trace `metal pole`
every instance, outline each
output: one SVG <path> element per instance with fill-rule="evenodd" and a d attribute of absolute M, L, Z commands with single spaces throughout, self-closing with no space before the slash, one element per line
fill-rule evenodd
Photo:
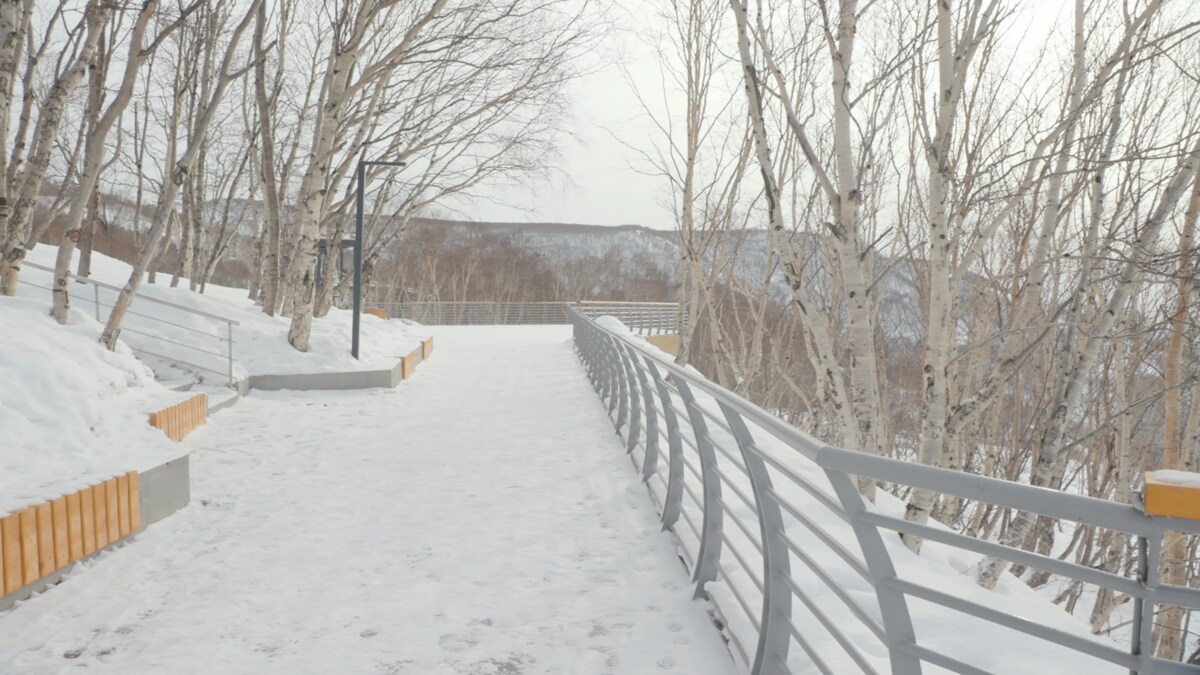
<path fill-rule="evenodd" d="M 352 332 L 352 358 L 359 359 L 359 353 L 361 312 L 362 306 L 361 285 L 363 234 L 364 189 L 366 160 L 359 160 L 357 168 L 356 219 L 355 224 L 356 237 L 354 251 L 354 282 Z"/>
<path fill-rule="evenodd" d="M 354 284 L 352 330 L 352 347 L 351 351 L 353 358 L 359 359 L 360 328 L 362 305 L 362 269 L 364 234 L 364 213 L 365 169 L 367 165 L 378 165 L 404 167 L 407 163 L 396 161 L 377 161 L 359 160 L 357 169 L 356 221 L 355 225 L 356 235 L 354 251 Z"/>

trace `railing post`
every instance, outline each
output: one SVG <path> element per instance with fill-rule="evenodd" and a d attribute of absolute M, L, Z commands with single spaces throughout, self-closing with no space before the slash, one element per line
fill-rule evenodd
<path fill-rule="evenodd" d="M 602 349 L 605 378 L 605 396 L 607 400 L 610 416 L 616 411 L 618 403 L 617 393 L 619 388 L 615 363 L 615 348 L 610 337 L 602 334 L 599 339 L 602 345 Z"/>
<path fill-rule="evenodd" d="M 684 470 L 681 439 L 678 419 L 672 405 L 669 387 L 652 360 L 647 359 L 646 363 L 659 394 L 667 430 L 668 444 L 668 475 L 666 496 L 663 504 L 662 521 L 664 530 L 672 529 L 677 521 L 680 513 L 684 479 Z"/>
<path fill-rule="evenodd" d="M 623 374 L 623 365 L 617 338 L 609 337 L 613 375 L 616 382 L 616 395 L 617 413 L 616 426 L 619 434 L 628 419 L 628 406 L 627 381 Z"/>
<path fill-rule="evenodd" d="M 880 609 L 893 675 L 919 675 L 922 671 L 921 661 L 900 647 L 915 644 L 915 635 L 906 599 L 903 594 L 890 587 L 888 582 L 898 577 L 878 529 L 874 526 L 863 521 L 863 515 L 867 513 L 867 507 L 854 481 L 847 473 L 825 469 L 826 474 L 846 514 L 858 540 L 867 567 Z"/>
<path fill-rule="evenodd" d="M 1145 589 L 1145 598 L 1135 598 L 1131 640 L 1131 653 L 1138 657 L 1138 669 L 1130 672 L 1137 674 L 1144 674 L 1152 672 L 1151 662 L 1154 656 L 1152 640 L 1161 554 L 1162 532 L 1155 532 L 1148 537 L 1142 533 L 1137 536 L 1136 558 L 1138 579 Z"/>
<path fill-rule="evenodd" d="M 642 474 L 644 482 L 648 482 L 656 471 L 659 452 L 659 436 L 657 411 L 654 405 L 653 393 L 648 380 L 645 369 L 641 364 L 646 357 L 639 359 L 636 351 L 630 350 L 630 355 L 640 383 L 642 392 L 641 396 L 645 417 L 645 451 L 643 459 Z"/>
<path fill-rule="evenodd" d="M 229 386 L 235 386 L 234 371 L 234 356 L 233 323 L 226 323 L 227 331 L 227 373 Z"/>
<path fill-rule="evenodd" d="M 697 448 L 700 454 L 704 501 L 703 508 L 703 522 L 700 547 L 693 576 L 696 585 L 695 598 L 708 597 L 704 585 L 716 579 L 722 546 L 721 533 L 723 518 L 720 478 L 717 472 L 715 451 L 709 437 L 704 417 L 686 381 L 678 379 L 676 383 L 690 420 Z"/>
<path fill-rule="evenodd" d="M 721 401 L 719 404 L 739 447 L 754 496 L 763 550 L 763 601 L 758 644 L 751 670 L 752 675 L 785 672 L 791 637 L 788 625 L 791 619 L 792 593 L 787 582 L 790 576 L 790 554 L 784 541 L 784 526 L 780 507 L 773 495 L 771 478 L 764 461 L 759 455 L 752 436 L 740 414 Z"/>
<path fill-rule="evenodd" d="M 626 447 L 627 453 L 631 453 L 640 440 L 642 420 L 642 406 L 638 390 L 638 385 L 635 381 L 632 351 L 627 344 L 618 344 L 618 352 L 624 372 L 623 381 L 627 383 L 626 389 L 629 399 L 629 414 L 628 418 L 629 426 L 628 437 Z"/>
<path fill-rule="evenodd" d="M 100 289 L 99 285 L 93 284 L 94 296 L 94 303 L 95 315 L 97 322 L 101 322 L 100 313 L 101 309 L 100 300 Z"/>

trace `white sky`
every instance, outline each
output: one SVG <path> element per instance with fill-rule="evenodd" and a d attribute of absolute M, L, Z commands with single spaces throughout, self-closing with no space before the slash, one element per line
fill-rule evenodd
<path fill-rule="evenodd" d="M 573 103 L 572 117 L 566 121 L 566 133 L 560 140 L 560 153 L 548 179 L 535 179 L 526 186 L 489 189 L 488 194 L 509 206 L 481 198 L 457 206 L 463 216 L 471 220 L 517 222 L 557 222 L 608 225 L 636 224 L 659 229 L 673 229 L 671 212 L 665 205 L 666 194 L 661 180 L 638 174 L 633 167 L 647 168 L 644 163 L 626 144 L 649 148 L 653 133 L 618 65 L 619 58 L 638 65 L 639 87 L 654 86 L 658 80 L 657 66 L 625 10 L 611 9 L 604 18 L 613 24 L 612 31 L 593 54 L 588 73 L 573 83 L 570 93 Z"/>
<path fill-rule="evenodd" d="M 596 67 L 572 86 L 573 117 L 566 122 L 566 133 L 561 140 L 561 155 L 554 164 L 550 179 L 531 179 L 528 185 L 516 187 L 492 187 L 485 192 L 488 197 L 455 204 L 460 216 L 471 220 L 517 222 L 556 222 L 607 225 L 637 224 L 658 229 L 672 229 L 674 224 L 663 179 L 637 173 L 637 168 L 647 169 L 645 162 L 629 145 L 650 149 L 656 135 L 617 64 L 623 57 L 643 91 L 649 93 L 662 86 L 655 57 L 642 34 L 646 22 L 654 20 L 656 3 L 616 0 L 619 4 L 609 7 L 605 17 L 613 29 L 593 55 Z M 1020 60 L 1022 37 L 1037 45 L 1057 20 L 1070 17 L 1071 0 L 1020 0 L 1020 12 L 1008 25 L 1008 43 Z"/>

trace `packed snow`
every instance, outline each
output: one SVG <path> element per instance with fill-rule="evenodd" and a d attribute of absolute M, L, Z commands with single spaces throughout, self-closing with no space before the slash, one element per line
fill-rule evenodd
<path fill-rule="evenodd" d="M 46 674 L 85 669 L 90 673 L 230 673 L 595 674 L 599 673 L 713 675 L 738 672 L 702 601 L 695 601 L 672 537 L 664 531 L 571 346 L 568 327 L 435 328 L 438 352 L 397 389 L 353 392 L 255 392 L 192 435 L 192 505 L 136 537 L 136 542 L 81 566 L 62 584 L 0 616 L 0 673 Z"/>

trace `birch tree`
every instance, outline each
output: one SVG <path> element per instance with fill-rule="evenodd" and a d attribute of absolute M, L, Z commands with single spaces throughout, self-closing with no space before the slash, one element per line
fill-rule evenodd
<path fill-rule="evenodd" d="M 200 4 L 194 3 L 186 8 L 145 45 L 147 28 L 158 12 L 159 0 L 149 0 L 142 5 L 127 39 L 128 47 L 124 69 L 115 97 L 101 115 L 98 109 L 89 111 L 97 117 L 90 124 L 84 152 L 83 166 L 76 196 L 69 210 L 63 236 L 59 244 L 54 273 L 52 314 L 59 323 L 67 323 L 70 304 L 69 286 L 71 261 L 78 241 L 85 212 L 91 205 L 104 161 L 104 151 L 109 132 L 123 114 L 131 99 L 137 79 L 138 72 L 171 32 L 178 28 Z"/>
<path fill-rule="evenodd" d="M 130 277 L 116 299 L 101 335 L 101 341 L 110 349 L 114 349 L 119 336 L 120 326 L 139 288 L 166 230 L 168 220 L 174 212 L 175 201 L 199 149 L 194 142 L 186 148 L 173 163 L 164 179 L 152 219 L 146 245 L 133 263 Z M 190 128 L 190 138 L 202 140 L 230 83 L 245 74 L 245 68 L 235 69 L 241 37 L 256 15 L 258 6 L 264 0 L 254 0 L 245 14 L 235 26 L 222 50 L 219 44 L 211 43 L 206 47 L 220 54 L 220 59 L 215 70 L 217 80 Z M 227 6 L 217 6 L 218 10 L 228 10 Z"/>
<path fill-rule="evenodd" d="M 37 199 L 50 161 L 56 135 L 62 122 L 69 96 L 82 81 L 93 58 L 112 11 L 112 5 L 98 0 L 90 0 L 86 6 L 80 28 L 82 35 L 80 49 L 68 68 L 59 75 L 39 108 L 29 159 L 23 166 L 23 176 L 6 224 L 6 234 L 0 253 L 0 295 L 15 295 L 20 271 L 20 265 L 26 254 L 26 246 L 32 232 L 32 222 Z"/>

